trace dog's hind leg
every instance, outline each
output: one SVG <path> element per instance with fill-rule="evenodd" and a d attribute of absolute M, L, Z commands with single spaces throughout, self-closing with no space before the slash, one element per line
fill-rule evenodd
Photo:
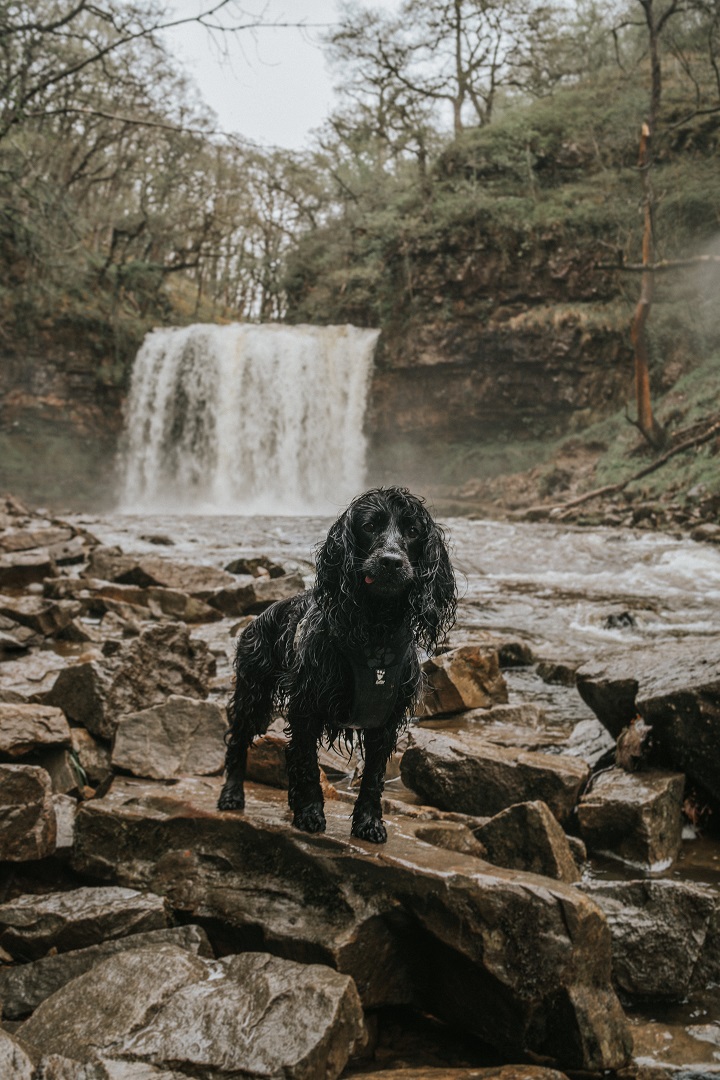
<path fill-rule="evenodd" d="M 293 812 L 293 825 L 297 828 L 310 833 L 325 831 L 326 823 L 323 807 L 324 802 L 322 793 L 317 755 L 317 737 L 288 716 L 288 727 L 290 731 L 290 740 L 286 748 L 286 759 L 289 783 L 288 798 L 290 807 Z"/>
<path fill-rule="evenodd" d="M 384 843 L 387 839 L 387 832 L 382 819 L 382 798 L 386 766 L 395 746 L 396 736 L 395 728 L 367 729 L 364 734 L 364 753 L 365 763 L 358 796 L 353 812 L 351 834 L 359 838 L 376 843 Z"/>

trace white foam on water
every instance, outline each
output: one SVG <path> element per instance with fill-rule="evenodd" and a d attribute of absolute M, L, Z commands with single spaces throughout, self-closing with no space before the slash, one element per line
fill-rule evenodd
<path fill-rule="evenodd" d="M 335 513 L 363 488 L 366 444 L 363 426 L 374 349 L 379 332 L 350 326 L 214 325 L 197 324 L 186 328 L 156 330 L 147 336 L 136 358 L 126 412 L 126 427 L 121 455 L 122 483 L 120 506 L 123 511 L 266 514 Z"/>

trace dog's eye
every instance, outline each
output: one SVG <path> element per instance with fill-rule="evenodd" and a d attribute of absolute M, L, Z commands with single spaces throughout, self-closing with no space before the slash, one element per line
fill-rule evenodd
<path fill-rule="evenodd" d="M 420 528 L 416 525 L 409 525 L 404 530 L 406 538 L 413 540 L 417 539 L 420 535 Z"/>
<path fill-rule="evenodd" d="M 372 521 L 365 521 L 361 527 L 363 531 L 369 534 L 373 534 L 376 530 L 376 524 Z"/>

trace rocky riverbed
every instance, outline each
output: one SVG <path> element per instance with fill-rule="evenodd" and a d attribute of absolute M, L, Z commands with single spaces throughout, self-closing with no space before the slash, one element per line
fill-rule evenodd
<path fill-rule="evenodd" d="M 323 519 L 78 517 L 60 521 L 7 497 L 0 510 L 0 1075 L 28 1080 L 138 1080 L 381 1077 L 385 1080 L 556 1080 L 607 1075 L 642 1080 L 720 1076 L 720 844 L 715 838 L 720 788 L 720 551 L 710 545 L 617 529 L 589 530 L 453 520 L 449 525 L 463 598 L 447 651 L 426 664 L 429 692 L 388 769 L 385 805 L 389 842 L 381 848 L 350 837 L 349 819 L 360 760 L 322 750 L 328 829 L 322 836 L 299 833 L 289 823 L 281 721 L 253 749 L 245 814 L 217 812 L 233 638 L 258 611 L 312 581 L 312 549 L 328 525 Z"/>

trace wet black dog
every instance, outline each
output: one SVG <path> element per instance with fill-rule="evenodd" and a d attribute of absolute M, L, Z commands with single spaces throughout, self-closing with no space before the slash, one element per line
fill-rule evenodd
<path fill-rule="evenodd" d="M 265 733 L 276 711 L 282 712 L 287 721 L 289 800 L 295 826 L 308 832 L 324 831 L 325 821 L 317 758 L 318 742 L 360 741 L 364 755 L 364 771 L 352 818 L 352 834 L 380 844 L 386 840 L 381 805 L 386 763 L 421 694 L 422 681 L 418 649 L 431 654 L 443 640 L 456 615 L 456 586 L 443 535 L 420 499 L 399 488 L 379 488 L 359 496 L 335 522 L 317 553 L 315 588 L 272 605 L 247 627 L 239 639 L 235 662 L 236 685 L 229 707 L 225 784 L 217 804 L 221 810 L 243 809 L 247 750 L 254 737 Z"/>

